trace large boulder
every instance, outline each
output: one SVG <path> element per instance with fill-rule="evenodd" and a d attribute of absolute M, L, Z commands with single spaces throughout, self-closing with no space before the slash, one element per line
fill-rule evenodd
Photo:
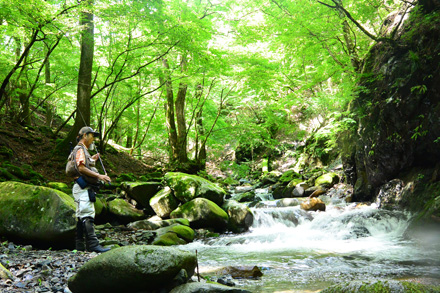
<path fill-rule="evenodd" d="M 45 187 L 36 186 L 15 182 L 4 182 L 0 184 L 0 234 L 20 242 L 29 243 L 52 247 L 57 246 L 67 247 L 73 243 L 73 237 L 76 226 L 74 200 L 66 194 L 57 190 Z"/>
<path fill-rule="evenodd" d="M 152 197 L 157 193 L 160 187 L 160 183 L 156 182 L 123 182 L 121 185 L 122 190 L 124 190 L 130 198 L 134 199 L 138 204 L 144 208 L 150 208 L 149 202 Z"/>
<path fill-rule="evenodd" d="M 150 199 L 150 205 L 151 207 L 158 216 L 162 218 L 167 218 L 173 210 L 177 208 L 179 204 L 178 200 L 176 199 L 172 193 L 172 190 L 168 187 L 167 187 L 160 191 Z"/>
<path fill-rule="evenodd" d="M 150 292 L 164 290 L 169 291 L 173 286 L 173 280 L 183 268 L 186 272 L 187 279 L 193 276 L 197 261 L 195 253 L 181 250 L 175 248 L 150 245 L 141 245 L 139 246 L 127 246 L 111 250 L 92 259 L 83 265 L 76 274 L 68 280 L 68 287 L 73 293 L 118 292 Z"/>
<path fill-rule="evenodd" d="M 226 229 L 228 224 L 229 218 L 226 212 L 213 202 L 207 199 L 203 198 L 197 198 L 193 200 L 184 204 L 172 212 L 170 215 L 171 218 L 184 218 L 188 219 L 192 228 L 211 228 L 217 231 L 222 231 Z"/>
<path fill-rule="evenodd" d="M 109 213 L 116 217 L 121 223 L 125 224 L 141 220 L 145 218 L 145 215 L 143 211 L 139 210 L 134 207 L 129 203 L 122 199 L 117 199 L 110 201 L 108 204 L 109 209 Z"/>
<path fill-rule="evenodd" d="M 234 200 L 226 200 L 222 207 L 227 213 L 229 217 L 228 229 L 235 233 L 239 233 L 247 231 L 252 225 L 254 220 L 254 216 L 248 206 L 244 204 L 238 202 Z"/>
<path fill-rule="evenodd" d="M 188 202 L 194 199 L 199 197 L 208 199 L 219 205 L 223 204 L 223 200 L 226 193 L 222 188 L 203 178 L 195 175 L 191 175 L 183 173 L 175 172 L 170 172 L 166 174 L 164 178 L 167 184 L 174 192 L 175 197 L 184 203 Z"/>

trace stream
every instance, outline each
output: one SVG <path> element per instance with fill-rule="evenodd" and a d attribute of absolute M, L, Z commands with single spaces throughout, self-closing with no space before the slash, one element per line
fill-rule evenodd
<path fill-rule="evenodd" d="M 361 280 L 394 279 L 398 280 L 417 279 L 440 280 L 440 242 L 426 237 L 426 241 L 421 238 L 412 241 L 404 235 L 411 215 L 400 211 L 381 210 L 374 205 L 358 205 L 340 200 L 333 200 L 327 197 L 321 197 L 327 206 L 326 212 L 306 212 L 300 209 L 299 205 L 290 207 L 276 207 L 276 201 L 265 201 L 252 208 L 255 217 L 254 223 L 249 232 L 241 234 L 227 234 L 220 237 L 191 243 L 181 248 L 198 252 L 198 258 L 201 276 L 211 276 L 210 271 L 226 266 L 258 266 L 264 274 L 259 280 L 234 279 L 236 286 L 254 292 L 313 292 L 344 281 Z"/>

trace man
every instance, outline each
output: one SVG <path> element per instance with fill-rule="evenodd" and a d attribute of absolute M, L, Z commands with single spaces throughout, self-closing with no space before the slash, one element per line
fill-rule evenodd
<path fill-rule="evenodd" d="M 84 238 L 85 235 L 87 250 L 100 253 L 108 251 L 108 248 L 104 248 L 100 245 L 94 230 L 94 223 L 95 211 L 94 207 L 95 197 L 95 186 L 90 182 L 94 180 L 109 183 L 111 182 L 110 176 L 99 174 L 97 170 L 94 166 L 96 161 L 99 157 L 98 153 L 92 156 L 87 151 L 94 141 L 95 137 L 99 137 L 99 133 L 94 131 L 91 127 L 86 126 L 80 129 L 77 137 L 78 145 L 73 149 L 72 153 L 76 168 L 81 176 L 76 176 L 74 185 L 72 191 L 76 205 L 77 228 L 76 235 L 76 250 L 85 251 Z"/>

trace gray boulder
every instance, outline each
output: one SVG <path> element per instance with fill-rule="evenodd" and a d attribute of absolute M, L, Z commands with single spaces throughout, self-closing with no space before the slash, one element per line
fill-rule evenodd
<path fill-rule="evenodd" d="M 178 200 L 176 199 L 172 193 L 172 190 L 168 187 L 167 187 L 160 191 L 150 199 L 150 205 L 151 207 L 158 216 L 162 218 L 167 218 L 173 210 L 177 208 L 179 204 Z"/>
<path fill-rule="evenodd" d="M 177 276 L 181 275 L 181 270 L 185 269 L 187 278 L 193 276 L 197 261 L 195 253 L 185 251 L 170 247 L 157 246 L 151 245 L 141 245 L 139 246 L 127 246 L 115 249 L 97 256 L 83 265 L 75 275 L 68 280 L 68 287 L 74 293 L 117 292 L 148 292 L 164 290 L 169 291 L 174 285 L 172 280 Z"/>
<path fill-rule="evenodd" d="M 21 242 L 35 243 L 43 245 L 54 246 L 60 245 L 65 247 L 71 245 L 76 226 L 74 201 L 71 197 L 64 193 L 54 189 L 15 182 L 4 182 L 0 184 L 0 235 L 17 239 Z"/>
<path fill-rule="evenodd" d="M 226 212 L 213 202 L 207 199 L 203 198 L 197 198 L 193 200 L 184 204 L 172 212 L 170 215 L 171 218 L 184 218 L 188 219 L 192 228 L 211 228 L 217 231 L 221 231 L 226 230 L 229 218 Z"/>
<path fill-rule="evenodd" d="M 254 216 L 248 206 L 244 204 L 239 203 L 234 200 L 226 200 L 222 207 L 227 213 L 229 217 L 228 229 L 235 233 L 239 233 L 247 231 L 252 225 L 254 220 Z"/>
<path fill-rule="evenodd" d="M 207 199 L 219 205 L 223 204 L 223 200 L 226 193 L 222 188 L 203 178 L 195 175 L 191 175 L 183 173 L 175 172 L 170 172 L 166 174 L 164 178 L 167 184 L 174 192 L 174 196 L 179 200 L 184 203 L 188 202 L 198 197 Z"/>

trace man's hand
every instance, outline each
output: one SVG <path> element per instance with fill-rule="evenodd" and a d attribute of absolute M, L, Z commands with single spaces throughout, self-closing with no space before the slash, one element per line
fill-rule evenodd
<path fill-rule="evenodd" d="M 100 155 L 101 154 L 97 153 L 91 157 L 94 161 L 98 160 Z"/>
<path fill-rule="evenodd" d="M 106 183 L 111 183 L 111 180 L 109 176 L 108 175 L 104 175 L 100 174 L 99 176 L 98 174 L 98 179 L 104 181 Z"/>

